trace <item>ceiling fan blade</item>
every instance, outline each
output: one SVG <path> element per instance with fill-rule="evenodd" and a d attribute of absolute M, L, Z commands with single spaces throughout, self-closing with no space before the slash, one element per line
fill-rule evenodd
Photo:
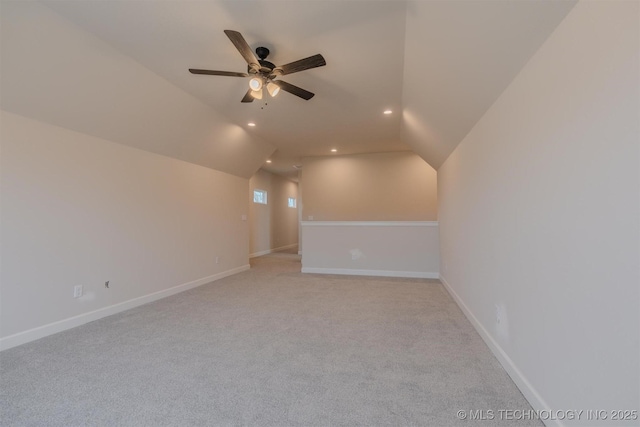
<path fill-rule="evenodd" d="M 249 103 L 254 101 L 254 97 L 252 95 L 252 91 L 250 88 L 240 102 L 245 103 Z"/>
<path fill-rule="evenodd" d="M 326 62 L 324 58 L 321 54 L 316 54 L 316 55 L 296 61 L 277 67 L 282 70 L 282 75 L 285 75 L 294 73 L 317 67 L 325 66 Z"/>
<path fill-rule="evenodd" d="M 305 90 L 301 88 L 281 80 L 276 80 L 272 82 L 283 90 L 306 100 L 311 99 L 315 94 L 311 92 Z"/>
<path fill-rule="evenodd" d="M 225 76 L 238 77 L 248 77 L 248 74 L 244 73 L 237 72 L 219 71 L 213 70 L 193 69 L 189 69 L 189 70 L 192 74 L 211 75 Z"/>
<path fill-rule="evenodd" d="M 224 30 L 224 32 L 228 37 L 249 65 L 256 70 L 260 68 L 259 62 L 257 58 L 248 44 L 244 38 L 239 32 L 231 30 Z"/>

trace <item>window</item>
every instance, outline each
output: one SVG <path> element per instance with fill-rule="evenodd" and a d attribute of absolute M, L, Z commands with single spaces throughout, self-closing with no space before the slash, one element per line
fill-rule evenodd
<path fill-rule="evenodd" d="M 291 197 L 289 197 L 288 200 L 288 207 L 291 208 L 296 208 L 296 199 Z"/>
<path fill-rule="evenodd" d="M 253 199 L 254 203 L 265 204 L 267 204 L 267 192 L 264 190 L 254 190 L 254 194 Z"/>

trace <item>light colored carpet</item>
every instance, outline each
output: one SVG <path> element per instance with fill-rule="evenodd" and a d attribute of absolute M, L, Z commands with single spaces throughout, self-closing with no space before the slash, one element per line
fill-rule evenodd
<path fill-rule="evenodd" d="M 497 421 L 457 420 L 457 410 L 527 410 L 531 408 L 439 282 L 434 280 L 310 275 L 300 274 L 300 256 L 281 253 L 253 259 L 252 270 L 0 353 L 0 424 L 7 426 L 234 426 L 404 426 L 495 425 Z M 529 420 L 519 425 L 542 425 Z"/>

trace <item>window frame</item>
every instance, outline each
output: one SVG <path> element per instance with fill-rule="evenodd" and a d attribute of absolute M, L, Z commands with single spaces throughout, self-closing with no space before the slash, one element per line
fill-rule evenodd
<path fill-rule="evenodd" d="M 253 202 L 257 204 L 261 204 L 266 205 L 268 204 L 268 192 L 265 190 L 258 189 L 254 189 L 253 192 Z M 258 198 L 256 197 L 259 193 L 260 196 Z"/>

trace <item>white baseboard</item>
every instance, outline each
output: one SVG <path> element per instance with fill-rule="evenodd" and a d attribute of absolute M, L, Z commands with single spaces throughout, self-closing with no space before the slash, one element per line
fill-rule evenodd
<path fill-rule="evenodd" d="M 265 255 L 272 253 L 281 251 L 293 248 L 298 246 L 298 244 L 296 243 L 277 248 L 261 251 L 254 253 L 250 254 L 248 258 L 253 258 Z"/>
<path fill-rule="evenodd" d="M 269 254 L 273 252 L 273 250 L 264 250 L 266 251 L 261 251 L 250 254 L 249 257 L 250 259 L 253 258 Z"/>
<path fill-rule="evenodd" d="M 203 285 L 250 269 L 249 264 L 199 279 L 146 295 L 86 313 L 55 322 L 5 337 L 0 339 L 0 351 L 8 349 L 66 330 L 124 311 Z"/>
<path fill-rule="evenodd" d="M 367 227 L 438 227 L 439 225 L 438 221 L 301 221 L 301 226 L 306 227 L 358 227 L 362 226 Z"/>
<path fill-rule="evenodd" d="M 538 411 L 549 411 L 550 407 L 532 385 L 508 355 L 479 321 L 442 275 L 440 275 L 440 279 L 445 288 L 487 345 L 525 397 L 534 409 Z M 546 426 L 564 427 L 564 423 L 560 420 L 554 419 L 542 420 Z"/>
<path fill-rule="evenodd" d="M 439 273 L 427 272 L 402 271 L 384 270 L 375 270 L 353 269 L 329 268 L 302 267 L 301 273 L 329 274 L 346 275 L 375 276 L 388 277 L 415 278 L 439 279 Z"/>

